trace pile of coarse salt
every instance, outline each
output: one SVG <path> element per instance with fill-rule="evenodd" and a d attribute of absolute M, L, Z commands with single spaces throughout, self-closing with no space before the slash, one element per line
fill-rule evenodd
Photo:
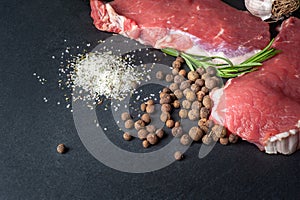
<path fill-rule="evenodd" d="M 74 67 L 74 71 L 71 77 L 71 81 L 73 84 L 73 88 L 77 87 L 89 95 L 85 95 L 74 98 L 80 98 L 84 100 L 90 100 L 95 99 L 97 100 L 99 96 L 104 96 L 112 99 L 121 100 L 125 98 L 128 94 L 132 94 L 135 88 L 140 82 L 143 76 L 142 72 L 138 72 L 136 67 L 132 64 L 124 59 L 120 56 L 113 55 L 111 52 L 94 52 L 90 53 L 87 53 L 83 59 L 79 59 L 76 63 Z M 79 94 L 83 92 L 80 90 Z"/>

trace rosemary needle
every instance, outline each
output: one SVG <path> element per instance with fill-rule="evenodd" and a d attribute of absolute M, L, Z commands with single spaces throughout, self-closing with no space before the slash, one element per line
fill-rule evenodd
<path fill-rule="evenodd" d="M 241 75 L 247 73 L 257 70 L 259 66 L 261 66 L 263 62 L 277 55 L 277 54 L 282 51 L 271 48 L 274 41 L 273 38 L 268 45 L 262 50 L 257 53 L 239 64 L 234 64 L 228 59 L 223 57 L 217 56 L 202 56 L 194 55 L 178 51 L 172 48 L 165 48 L 160 50 L 167 54 L 175 57 L 180 56 L 184 59 L 189 68 L 193 71 L 198 68 L 202 67 L 206 69 L 207 67 L 212 66 L 216 68 L 219 76 L 223 78 L 233 78 Z M 219 60 L 223 62 L 220 63 L 212 62 L 215 60 Z"/>

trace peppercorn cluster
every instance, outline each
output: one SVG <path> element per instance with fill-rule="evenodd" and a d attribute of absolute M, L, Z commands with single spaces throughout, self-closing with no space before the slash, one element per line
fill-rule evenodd
<path fill-rule="evenodd" d="M 205 144 L 209 145 L 214 141 L 218 141 L 224 145 L 237 142 L 238 138 L 236 135 L 228 134 L 226 130 L 223 126 L 216 124 L 211 120 L 209 118 L 213 105 L 213 103 L 209 95 L 209 93 L 221 87 L 223 82 L 217 75 L 215 67 L 199 68 L 195 71 L 191 71 L 187 73 L 185 69 L 182 69 L 182 65 L 184 61 L 181 57 L 177 57 L 175 61 L 171 64 L 173 68 L 171 73 L 165 74 L 161 71 L 156 72 L 156 78 L 159 80 L 163 80 L 170 84 L 168 87 L 163 88 L 159 95 L 159 101 L 161 111 L 160 120 L 170 129 L 173 136 L 179 139 L 180 143 L 183 145 L 189 145 L 193 142 L 197 142 L 201 141 Z M 155 112 L 155 103 L 152 99 L 140 104 L 140 110 L 145 113 L 138 120 L 134 122 L 128 112 L 122 113 L 121 118 L 124 122 L 127 129 L 135 128 L 137 131 L 137 136 L 142 142 L 142 147 L 147 148 L 151 145 L 157 144 L 159 140 L 163 138 L 165 133 L 162 128 L 158 129 L 151 124 L 151 114 Z M 191 120 L 195 125 L 184 131 L 180 120 Z M 178 151 L 174 153 L 174 157 L 177 161 L 183 158 L 183 154 Z M 179 110 L 178 114 L 180 119 L 176 121 L 174 117 L 172 117 L 175 109 Z M 131 140 L 131 136 L 127 131 L 123 135 L 124 140 Z"/>

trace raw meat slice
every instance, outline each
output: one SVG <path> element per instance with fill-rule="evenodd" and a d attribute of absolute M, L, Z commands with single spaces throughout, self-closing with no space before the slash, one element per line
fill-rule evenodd
<path fill-rule="evenodd" d="M 238 62 L 248 56 L 252 55 L 258 50 L 267 45 L 270 39 L 269 26 L 258 18 L 252 16 L 246 12 L 237 10 L 219 0 L 125 0 L 114 0 L 113 2 L 105 4 L 98 0 L 91 0 L 91 16 L 94 20 L 95 27 L 103 31 L 114 32 L 139 41 L 144 44 L 159 48 L 170 47 L 191 53 L 205 55 L 221 55 L 232 59 Z"/>
<path fill-rule="evenodd" d="M 283 51 L 274 58 L 267 61 L 264 64 L 259 70 L 231 80 L 227 82 L 224 88 L 217 91 L 212 94 L 212 98 L 215 104 L 212 113 L 212 119 L 226 126 L 230 132 L 238 135 L 244 139 L 257 145 L 261 150 L 265 150 L 268 153 L 277 153 L 290 154 L 300 148 L 300 135 L 299 131 L 300 123 L 300 50 L 300 37 L 299 33 L 300 27 L 300 19 L 296 18 L 290 18 L 282 24 L 280 32 L 272 46 Z"/>

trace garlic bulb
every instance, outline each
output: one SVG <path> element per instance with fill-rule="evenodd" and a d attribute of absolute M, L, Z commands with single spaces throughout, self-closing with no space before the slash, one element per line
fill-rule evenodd
<path fill-rule="evenodd" d="M 248 11 L 255 16 L 259 17 L 263 20 L 271 19 L 277 21 L 283 17 L 284 16 L 286 16 L 290 14 L 298 9 L 300 5 L 300 1 L 298 0 L 245 0 L 245 5 Z"/>
<path fill-rule="evenodd" d="M 265 20 L 271 18 L 272 14 L 272 8 L 273 0 L 245 0 L 245 5 L 248 11 L 255 16 L 259 17 L 263 20 Z"/>

